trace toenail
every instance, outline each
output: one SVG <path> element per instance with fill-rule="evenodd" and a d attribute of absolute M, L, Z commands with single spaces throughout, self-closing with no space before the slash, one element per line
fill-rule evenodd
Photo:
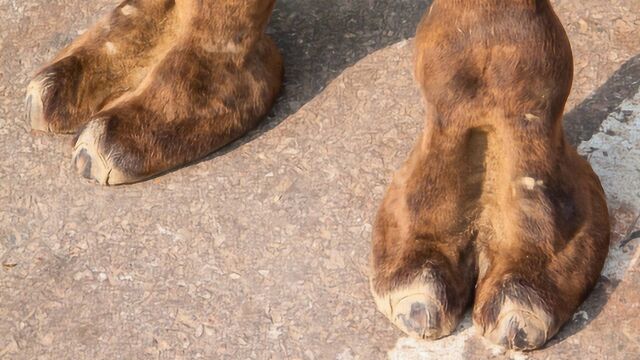
<path fill-rule="evenodd" d="M 87 149 L 83 149 L 76 155 L 75 162 L 75 166 L 77 171 L 85 178 L 90 179 L 91 177 L 92 164 L 91 159 L 86 150 Z"/>
<path fill-rule="evenodd" d="M 512 348 L 522 349 L 530 347 L 530 346 L 534 345 L 527 341 L 528 340 L 528 336 L 524 329 L 520 328 L 515 330 L 515 333 L 512 338 Z"/>

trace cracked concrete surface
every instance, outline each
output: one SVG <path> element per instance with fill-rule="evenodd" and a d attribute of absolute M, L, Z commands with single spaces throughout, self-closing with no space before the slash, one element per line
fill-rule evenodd
<path fill-rule="evenodd" d="M 553 1 L 573 43 L 576 65 L 574 90 L 567 108 L 566 125 L 569 138 L 592 163 L 606 187 L 614 225 L 610 257 L 600 283 L 585 304 L 546 349 L 531 353 L 506 353 L 483 343 L 466 320 L 456 334 L 435 343 L 408 340 L 377 312 L 368 291 L 367 266 L 372 218 L 392 173 L 404 159 L 422 127 L 424 109 L 411 75 L 411 34 L 428 3 L 423 1 L 280 0 L 270 31 L 281 45 L 287 61 L 286 89 L 273 112 L 261 128 L 226 149 L 194 165 L 141 184 L 115 188 L 101 188 L 79 180 L 70 167 L 69 137 L 32 135 L 22 113 L 24 89 L 32 72 L 118 1 L 44 0 L 0 0 L 0 250 L 0 359 L 443 359 L 530 358 L 637 359 L 640 352 L 640 264 L 640 240 L 624 241 L 639 227 L 640 201 L 638 196 L 640 104 L 640 3 L 636 0 L 557 0 Z"/>

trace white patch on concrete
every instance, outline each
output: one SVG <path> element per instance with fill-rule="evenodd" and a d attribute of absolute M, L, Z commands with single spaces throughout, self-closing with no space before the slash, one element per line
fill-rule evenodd
<path fill-rule="evenodd" d="M 413 338 L 407 337 L 400 338 L 393 349 L 388 352 L 388 360 L 453 360 L 464 359 L 465 342 L 475 335 L 470 314 L 468 312 L 458 328 L 459 330 L 452 335 L 435 341 L 419 340 Z"/>
<path fill-rule="evenodd" d="M 112 55 L 117 54 L 118 52 L 117 46 L 114 43 L 110 42 L 106 42 L 105 45 L 105 49 L 107 53 L 107 54 Z"/>
<path fill-rule="evenodd" d="M 622 207 L 629 209 L 636 214 L 640 213 L 640 90 L 634 97 L 624 101 L 616 111 L 610 114 L 601 125 L 600 132 L 596 134 L 588 141 L 583 142 L 578 149 L 581 154 L 587 156 L 594 170 L 599 176 L 607 196 L 609 208 L 614 211 Z M 621 280 L 630 267 L 635 254 L 630 251 L 624 252 L 616 242 L 611 247 L 603 273 L 606 277 Z"/>
<path fill-rule="evenodd" d="M 505 355 L 507 351 L 504 347 L 494 344 L 483 338 L 483 342 L 484 346 L 488 349 L 493 357 L 497 357 L 500 356 Z"/>
<path fill-rule="evenodd" d="M 343 352 L 337 355 L 336 360 L 353 360 L 355 359 L 352 353 L 351 349 L 345 349 Z"/>
<path fill-rule="evenodd" d="M 510 359 L 515 360 L 525 360 L 529 359 L 528 355 L 522 352 L 512 352 L 514 353 L 510 354 Z"/>
<path fill-rule="evenodd" d="M 608 198 L 610 206 L 616 208 L 624 204 L 635 209 L 640 209 L 640 91 L 631 99 L 625 100 L 616 112 L 610 114 L 602 124 L 599 132 L 588 141 L 583 142 L 578 149 L 581 154 L 587 156 L 595 171 L 599 175 Z"/>
<path fill-rule="evenodd" d="M 125 6 L 121 8 L 121 13 L 126 16 L 129 16 L 137 14 L 138 10 L 138 9 L 133 6 L 129 5 L 125 5 Z"/>
<path fill-rule="evenodd" d="M 270 328 L 267 334 L 268 339 L 275 341 L 276 340 L 283 334 L 282 328 L 282 324 L 278 323 L 274 323 L 270 325 Z"/>

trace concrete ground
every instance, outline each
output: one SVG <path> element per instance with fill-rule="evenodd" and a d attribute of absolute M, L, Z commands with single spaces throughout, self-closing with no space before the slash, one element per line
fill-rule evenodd
<path fill-rule="evenodd" d="M 466 319 L 456 334 L 434 343 L 407 339 L 376 311 L 367 287 L 367 264 L 372 218 L 393 171 L 400 165 L 421 130 L 424 110 L 410 71 L 411 35 L 428 2 L 397 0 L 279 0 L 270 31 L 281 45 L 287 62 L 286 89 L 273 113 L 259 130 L 203 161 L 145 183 L 106 189 L 84 182 L 70 168 L 70 138 L 31 134 L 23 115 L 23 93 L 31 73 L 118 1 L 111 0 L 0 0 L 0 347 L 0 359 L 487 359 L 640 359 L 640 240 L 629 235 L 640 228 L 640 0 L 553 0 L 573 44 L 576 66 L 574 91 L 567 109 L 566 126 L 569 138 L 592 163 L 606 187 L 614 226 L 610 258 L 595 292 L 547 348 L 533 353 L 508 353 L 483 343 Z"/>

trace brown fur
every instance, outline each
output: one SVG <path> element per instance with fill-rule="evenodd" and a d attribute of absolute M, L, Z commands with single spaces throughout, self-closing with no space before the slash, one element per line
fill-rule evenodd
<path fill-rule="evenodd" d="M 588 164 L 565 140 L 562 125 L 562 115 L 572 82 L 572 54 L 566 34 L 547 0 L 435 0 L 419 27 L 416 39 L 416 77 L 421 86 L 428 110 L 424 133 L 390 187 L 379 211 L 373 239 L 373 266 L 372 289 L 376 297 L 402 298 L 419 280 L 439 290 L 427 297 L 444 311 L 436 316 L 457 323 L 471 300 L 475 286 L 474 322 L 489 339 L 511 348 L 528 349 L 540 347 L 568 320 L 598 279 L 608 250 L 609 230 L 607 207 L 600 183 Z M 424 329 L 424 313 L 397 314 L 385 307 L 383 311 L 406 332 L 421 337 L 437 337 L 445 335 L 454 329 Z M 410 326 L 402 319 L 414 315 Z"/>
<path fill-rule="evenodd" d="M 428 112 L 424 133 L 393 181 L 380 208 L 374 230 L 371 285 L 379 309 L 408 334 L 424 338 L 438 338 L 453 332 L 466 308 L 474 301 L 473 321 L 488 339 L 511 348 L 530 349 L 542 346 L 567 321 L 598 279 L 609 245 L 609 224 L 603 191 L 590 166 L 566 143 L 561 119 L 572 81 L 572 56 L 568 39 L 547 0 L 436 0 L 420 25 L 416 39 L 416 76 L 426 100 Z M 79 132 L 73 159 L 79 173 L 107 185 L 141 180 L 200 158 L 246 133 L 268 112 L 279 91 L 282 79 L 282 59 L 273 42 L 263 33 L 275 1 L 231 0 L 207 1 L 185 0 L 127 0 L 40 71 L 28 89 L 29 114 L 34 128 L 54 132 Z"/>
<path fill-rule="evenodd" d="M 41 97 L 42 112 L 32 111 L 32 123 L 43 130 L 58 132 L 80 132 L 73 158 L 79 173 L 105 184 L 116 184 L 137 181 L 198 159 L 229 143 L 257 125 L 270 109 L 280 89 L 282 78 L 282 59 L 274 43 L 264 32 L 275 0 L 257 2 L 248 0 L 220 1 L 170 0 L 129 0 L 124 2 L 110 15 L 75 42 L 37 75 L 33 83 L 44 83 L 30 101 Z M 105 167 L 104 171 L 97 172 L 96 167 Z"/>

